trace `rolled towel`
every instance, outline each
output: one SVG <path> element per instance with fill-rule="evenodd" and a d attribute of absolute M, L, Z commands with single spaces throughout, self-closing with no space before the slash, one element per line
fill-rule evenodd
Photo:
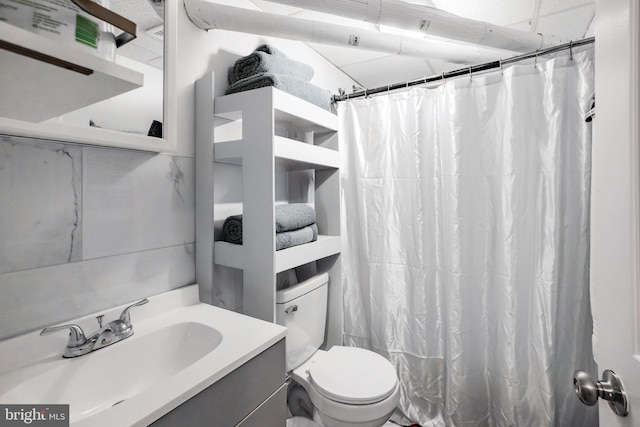
<path fill-rule="evenodd" d="M 316 217 L 314 208 L 306 204 L 300 203 L 294 203 L 290 204 L 275 205 L 275 224 L 277 233 L 299 229 L 310 225 L 316 223 Z"/>
<path fill-rule="evenodd" d="M 242 215 L 235 215 L 229 217 L 224 221 L 223 226 L 222 232 L 224 240 L 230 243 L 237 244 L 242 244 L 243 233 L 242 228 Z"/>
<path fill-rule="evenodd" d="M 261 73 L 238 81 L 228 87 L 226 93 L 229 94 L 265 87 L 272 86 L 283 91 L 327 110 L 331 108 L 331 92 L 303 80 L 288 76 L 268 73 Z"/>
<path fill-rule="evenodd" d="M 317 240 L 318 233 L 316 224 L 311 224 L 311 225 L 303 228 L 291 231 L 276 233 L 276 251 L 312 242 Z"/>
<path fill-rule="evenodd" d="M 229 69 L 228 78 L 230 84 L 233 84 L 243 79 L 257 74 L 266 73 L 285 75 L 297 78 L 304 81 L 310 81 L 314 74 L 314 69 L 309 65 L 290 59 L 283 55 L 275 55 L 260 51 L 254 51 L 253 53 L 236 61 L 234 65 Z"/>

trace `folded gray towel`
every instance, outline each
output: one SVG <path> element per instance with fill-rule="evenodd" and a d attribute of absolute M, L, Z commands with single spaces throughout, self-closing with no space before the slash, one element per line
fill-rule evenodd
<path fill-rule="evenodd" d="M 312 225 L 316 228 L 316 238 L 317 236 L 317 228 L 315 224 L 316 219 L 314 207 L 301 203 L 288 204 L 276 205 L 275 210 L 275 223 L 276 233 L 288 232 L 297 230 Z M 242 244 L 242 215 L 235 215 L 229 217 L 224 221 L 222 231 L 224 241 L 236 244 Z"/>
<path fill-rule="evenodd" d="M 312 242 L 317 240 L 318 233 L 316 224 L 311 224 L 311 225 L 303 228 L 291 231 L 276 233 L 276 251 L 303 244 Z"/>
<path fill-rule="evenodd" d="M 318 232 L 316 223 L 314 223 L 305 227 L 294 230 L 276 233 L 276 250 L 279 250 L 311 242 L 317 240 Z M 242 215 L 235 215 L 227 218 L 223 225 L 223 239 L 229 243 L 238 244 L 243 244 L 242 233 Z"/>
<path fill-rule="evenodd" d="M 275 224 L 277 233 L 299 229 L 312 224 L 316 222 L 316 217 L 314 208 L 306 204 L 300 203 L 294 203 L 290 204 L 275 205 Z"/>
<path fill-rule="evenodd" d="M 323 89 L 308 82 L 294 77 L 287 76 L 268 73 L 261 73 L 238 81 L 228 87 L 226 93 L 229 94 L 246 91 L 263 87 L 272 86 L 283 91 L 327 110 L 330 110 L 331 104 L 331 95 L 330 91 Z"/>
<path fill-rule="evenodd" d="M 314 69 L 309 65 L 290 59 L 282 54 L 278 55 L 270 54 L 263 51 L 254 51 L 253 53 L 236 61 L 234 65 L 229 69 L 228 78 L 229 83 L 233 84 L 242 79 L 261 73 L 269 73 L 290 76 L 306 81 L 310 81 L 314 74 Z"/>

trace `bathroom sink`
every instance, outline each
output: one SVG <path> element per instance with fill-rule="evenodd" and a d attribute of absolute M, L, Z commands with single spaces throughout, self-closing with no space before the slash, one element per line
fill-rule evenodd
<path fill-rule="evenodd" d="M 216 348 L 222 340 L 220 332 L 205 325 L 190 322 L 173 324 L 134 339 L 135 336 L 120 343 L 83 356 L 71 359 L 58 359 L 26 368 L 14 375 L 20 383 L 0 396 L 0 402 L 6 404 L 32 402 L 36 401 L 51 404 L 69 404 L 71 409 L 70 421 L 76 421 L 118 404 L 158 384 L 165 378 L 176 374 L 194 363 Z M 126 378 L 126 388 L 119 382 L 116 378 Z"/>
<path fill-rule="evenodd" d="M 206 388 L 283 337 L 285 328 L 198 302 L 197 284 L 149 298 L 150 302 L 131 315 L 135 334 L 120 342 L 85 355 L 69 359 L 61 358 L 67 337 L 65 333 L 42 337 L 36 332 L 0 342 L 0 404 L 69 404 L 71 426 L 147 425 Z M 95 320 L 92 315 L 72 322 L 80 324 L 85 330 L 90 330 Z M 117 316 L 119 307 L 105 313 L 105 319 Z"/>

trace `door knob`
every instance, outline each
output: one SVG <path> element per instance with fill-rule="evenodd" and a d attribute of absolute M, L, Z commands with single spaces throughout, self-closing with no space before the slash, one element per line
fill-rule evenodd
<path fill-rule="evenodd" d="M 594 381 L 592 377 L 585 371 L 576 371 L 574 374 L 574 389 L 580 401 L 586 405 L 591 406 L 595 405 L 600 398 L 608 401 L 609 405 L 615 414 L 623 417 L 628 414 L 628 402 L 625 390 L 622 382 L 619 376 L 612 370 L 604 370 L 602 381 Z"/>

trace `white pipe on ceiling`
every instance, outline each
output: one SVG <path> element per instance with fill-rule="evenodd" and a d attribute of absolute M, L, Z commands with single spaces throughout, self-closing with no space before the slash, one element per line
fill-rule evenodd
<path fill-rule="evenodd" d="M 437 59 L 459 64 L 470 64 L 512 56 L 510 52 L 483 49 L 447 42 L 434 41 L 402 36 L 363 29 L 269 13 L 215 3 L 205 0 L 184 0 L 185 9 L 192 22 L 198 27 L 205 30 L 220 29 L 289 39 L 298 41 L 362 49 L 416 57 L 424 59 Z"/>
<path fill-rule="evenodd" d="M 410 30 L 444 38 L 490 47 L 519 52 L 528 52 L 560 44 L 562 41 L 551 35 L 516 30 L 509 28 L 466 18 L 424 5 L 414 4 L 399 0 L 267 0 L 267 1 L 340 16 L 348 18 Z"/>

